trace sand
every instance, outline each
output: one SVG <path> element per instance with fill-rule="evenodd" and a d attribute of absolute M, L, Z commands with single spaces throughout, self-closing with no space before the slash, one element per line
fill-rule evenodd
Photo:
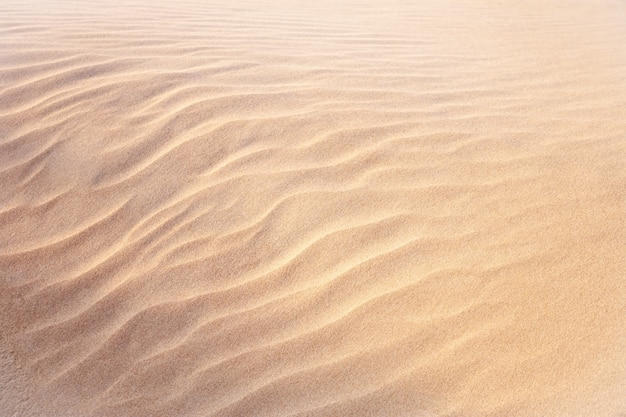
<path fill-rule="evenodd" d="M 625 416 L 626 408 L 626 2 L 615 0 L 280 1 L 68 1 L 2 0 L 0 14 L 0 415 L 37 417 L 342 416 L 472 417 L 477 416 Z"/>

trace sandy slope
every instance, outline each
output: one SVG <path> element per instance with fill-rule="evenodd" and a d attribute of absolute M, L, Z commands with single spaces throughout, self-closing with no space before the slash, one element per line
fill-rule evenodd
<path fill-rule="evenodd" d="M 381 1 L 150 2 L 146 0 L 93 2 L 3 0 L 0 9 L 0 414 L 22 416 L 576 416 L 617 417 L 626 414 L 626 6 L 623 1 Z"/>

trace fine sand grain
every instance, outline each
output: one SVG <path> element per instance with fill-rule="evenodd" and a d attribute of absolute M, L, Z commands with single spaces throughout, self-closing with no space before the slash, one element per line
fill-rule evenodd
<path fill-rule="evenodd" d="M 413 417 L 622 417 L 626 412 L 626 2 L 617 0 L 236 1 L 75 1 L 3 0 L 0 4 L 0 415 L 22 417 L 394 416 Z"/>

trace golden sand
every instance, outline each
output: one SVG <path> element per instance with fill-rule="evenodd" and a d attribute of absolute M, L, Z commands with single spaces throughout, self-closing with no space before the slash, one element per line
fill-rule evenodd
<path fill-rule="evenodd" d="M 3 1 L 0 7 L 0 415 L 38 417 L 336 416 L 477 417 L 617 417 L 626 415 L 626 2 L 615 0 L 282 1 Z"/>

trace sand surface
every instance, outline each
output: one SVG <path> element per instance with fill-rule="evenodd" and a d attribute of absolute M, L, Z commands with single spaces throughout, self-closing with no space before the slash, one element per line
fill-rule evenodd
<path fill-rule="evenodd" d="M 626 2 L 618 0 L 238 1 L 65 1 L 3 0 L 0 4 L 0 415 L 21 417 L 185 417 L 190 416 L 622 417 L 626 412 Z"/>

